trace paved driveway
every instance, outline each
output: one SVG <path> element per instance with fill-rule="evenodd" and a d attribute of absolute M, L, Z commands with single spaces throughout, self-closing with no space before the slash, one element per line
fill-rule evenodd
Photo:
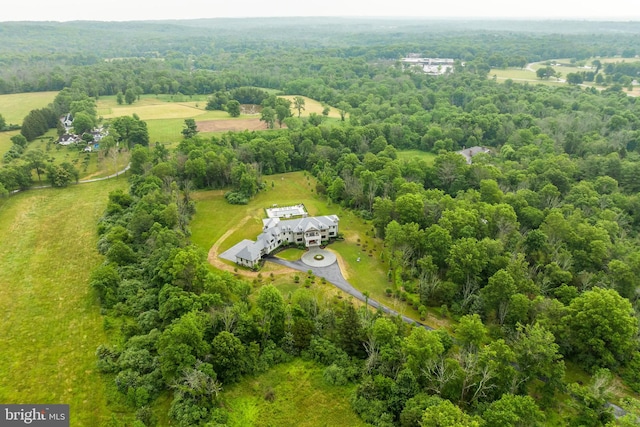
<path fill-rule="evenodd" d="M 344 278 L 337 262 L 325 267 L 309 266 L 300 260 L 294 261 L 290 261 L 279 258 L 275 256 L 269 256 L 265 260 L 271 262 L 281 265 L 303 272 L 312 271 L 314 275 L 325 279 L 330 283 L 347 293 L 364 302 L 367 300 L 362 293 L 356 289 L 348 282 Z M 368 304 L 392 316 L 400 316 L 406 323 L 418 325 L 422 326 L 427 329 L 432 330 L 432 328 L 408 317 L 400 314 L 396 311 L 384 305 L 373 299 L 369 298 Z"/>

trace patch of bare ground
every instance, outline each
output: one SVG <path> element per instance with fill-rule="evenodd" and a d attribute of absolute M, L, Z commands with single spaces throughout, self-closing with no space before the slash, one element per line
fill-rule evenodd
<path fill-rule="evenodd" d="M 267 125 L 258 118 L 248 118 L 244 119 L 231 119 L 196 121 L 198 131 L 203 132 L 217 132 L 253 130 L 264 130 L 268 129 Z"/>

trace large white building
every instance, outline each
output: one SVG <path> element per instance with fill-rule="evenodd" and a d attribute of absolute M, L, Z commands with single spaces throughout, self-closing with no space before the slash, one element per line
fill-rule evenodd
<path fill-rule="evenodd" d="M 255 241 L 245 240 L 234 246 L 235 254 L 235 260 L 237 264 L 253 268 L 258 264 L 262 257 L 269 254 L 279 247 L 288 244 L 302 245 L 306 247 L 319 246 L 324 242 L 337 237 L 339 218 L 335 215 L 308 217 L 286 220 L 282 220 L 276 217 L 263 219 L 263 231 Z"/>

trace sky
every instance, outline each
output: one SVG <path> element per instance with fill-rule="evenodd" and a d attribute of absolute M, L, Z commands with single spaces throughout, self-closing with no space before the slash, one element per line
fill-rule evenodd
<path fill-rule="evenodd" d="M 83 20 L 116 21 L 236 17 L 347 16 L 382 17 L 471 18 L 568 19 L 640 21 L 640 3 L 636 0 L 609 0 L 605 1 L 573 0 L 393 0 L 315 0 L 183 0 L 179 1 L 159 0 L 110 0 L 106 1 L 68 0 L 20 0 L 11 3 L 11 7 L 4 7 L 0 13 L 0 21 L 64 21 Z"/>

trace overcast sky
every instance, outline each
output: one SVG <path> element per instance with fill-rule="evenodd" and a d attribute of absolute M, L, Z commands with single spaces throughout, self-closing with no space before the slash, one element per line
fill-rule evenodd
<path fill-rule="evenodd" d="M 640 20 L 640 2 L 636 0 L 608 0 L 604 1 L 580 0 L 422 0 L 349 0 L 190 0 L 173 1 L 163 0 L 120 0 L 98 1 L 76 0 L 17 0 L 2 8 L 0 21 L 56 21 L 89 20 L 114 21 L 232 17 L 317 16 L 353 16 L 457 18 L 534 18 L 557 19 L 624 20 Z"/>

